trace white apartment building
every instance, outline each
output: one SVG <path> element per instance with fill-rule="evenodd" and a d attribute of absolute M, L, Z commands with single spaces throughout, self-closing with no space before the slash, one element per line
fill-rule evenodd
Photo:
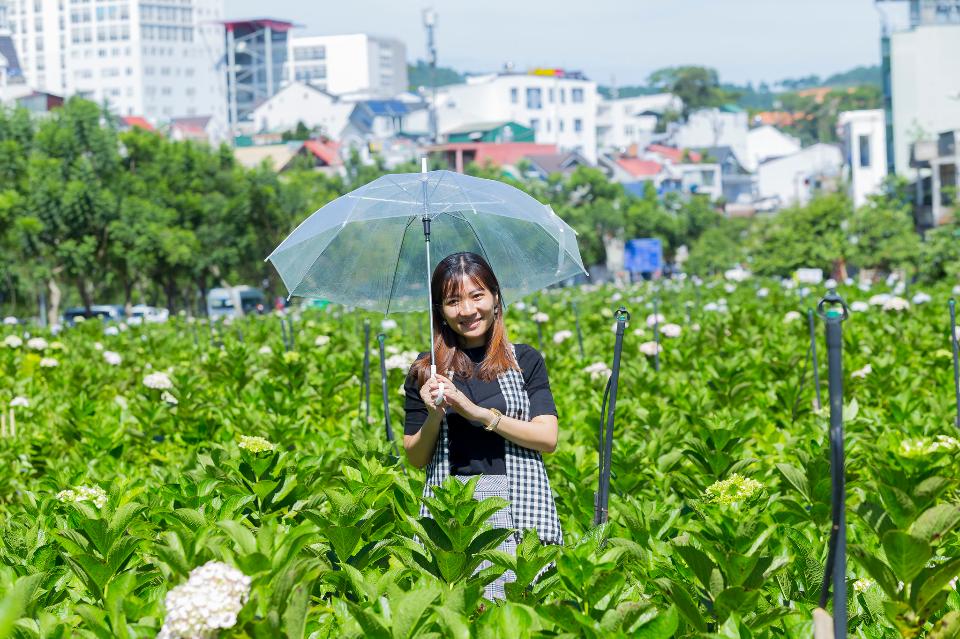
<path fill-rule="evenodd" d="M 952 13 L 937 10 L 950 7 L 950 3 L 925 0 L 912 0 L 911 24 L 909 28 L 894 32 L 883 40 L 884 57 L 889 59 L 889 80 L 892 117 L 888 116 L 888 136 L 892 136 L 892 167 L 898 175 L 913 177 L 914 172 L 910 167 L 910 146 L 919 140 L 935 138 L 939 132 L 960 128 L 960 9 Z"/>
<path fill-rule="evenodd" d="M 884 113 L 882 109 L 841 112 L 838 116 L 837 127 L 844 145 L 845 165 L 851 198 L 856 208 L 865 204 L 869 195 L 879 193 L 887 173 L 887 167 Z"/>
<path fill-rule="evenodd" d="M 843 157 L 839 148 L 830 144 L 818 143 L 807 147 L 791 155 L 769 160 L 759 165 L 757 172 L 757 182 L 759 197 L 776 203 L 777 207 L 808 204 L 818 188 L 841 177 L 843 165 Z"/>
<path fill-rule="evenodd" d="M 771 125 L 763 125 L 749 130 L 746 139 L 746 157 L 738 158 L 746 170 L 754 172 L 760 164 L 768 160 L 791 155 L 800 151 L 802 147 L 800 140 L 783 132 Z"/>
<path fill-rule="evenodd" d="M 397 39 L 361 34 L 290 37 L 289 42 L 288 66 L 286 73 L 287 81 L 309 83 L 334 95 L 342 96 L 351 94 L 361 99 L 393 97 L 407 90 L 408 80 L 405 44 Z"/>
<path fill-rule="evenodd" d="M 77 94 L 103 104 L 119 115 L 142 115 L 156 122 L 180 116 L 209 116 L 226 122 L 226 79 L 223 64 L 224 52 L 224 0 L 6 0 L 10 28 L 28 84 L 37 90 L 65 96 Z"/>
<path fill-rule="evenodd" d="M 679 148 L 700 148 L 726 146 L 730 147 L 743 166 L 747 166 L 747 146 L 748 120 L 746 111 L 712 108 L 703 108 L 690 114 L 686 122 L 675 124 L 670 127 L 667 142 Z"/>
<path fill-rule="evenodd" d="M 622 151 L 634 144 L 641 149 L 649 145 L 653 140 L 653 136 L 660 116 L 667 111 L 680 111 L 683 105 L 680 99 L 668 93 L 621 98 L 601 99 L 598 106 L 597 119 L 597 138 L 599 148 Z"/>
<path fill-rule="evenodd" d="M 253 110 L 252 117 L 255 132 L 272 132 L 294 130 L 301 121 L 309 129 L 319 129 L 325 135 L 338 140 L 356 103 L 341 100 L 315 86 L 301 82 L 293 82 L 288 84 L 272 97 Z"/>
<path fill-rule="evenodd" d="M 544 70 L 527 73 L 503 73 L 469 77 L 465 83 L 447 86 L 438 90 L 436 111 L 440 134 L 463 126 L 477 123 L 513 121 L 533 129 L 537 144 L 555 144 L 560 151 L 578 151 L 594 165 L 597 161 L 597 111 L 598 97 L 596 84 L 579 74 L 564 73 L 558 70 Z"/>

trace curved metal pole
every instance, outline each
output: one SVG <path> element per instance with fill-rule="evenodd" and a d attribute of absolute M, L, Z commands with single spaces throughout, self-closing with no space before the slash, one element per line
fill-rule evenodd
<path fill-rule="evenodd" d="M 604 447 L 603 466 L 600 470 L 600 480 L 595 513 L 595 526 L 605 522 L 608 518 L 609 493 L 614 422 L 620 366 L 620 362 L 625 326 L 631 316 L 622 305 L 616 312 L 617 326 L 613 363 L 610 381 L 610 397 L 605 427 L 606 429 Z"/>
<path fill-rule="evenodd" d="M 386 435 L 387 439 L 391 444 L 395 456 L 399 457 L 399 455 L 391 425 L 391 420 L 389 403 L 385 349 L 385 334 L 381 333 L 377 337 L 379 344 L 380 362 L 380 366 L 382 386 L 382 393 Z"/>
<path fill-rule="evenodd" d="M 949 301 L 950 321 L 950 333 L 952 348 L 954 371 L 954 385 L 956 404 L 956 427 L 960 429 L 960 358 L 958 358 L 958 340 L 960 336 L 957 335 L 956 312 L 956 302 L 952 297 Z"/>
<path fill-rule="evenodd" d="M 434 332 L 434 321 L 432 309 L 431 270 L 431 255 L 430 246 L 431 220 L 428 213 L 427 195 L 428 169 L 427 157 L 422 157 L 421 162 L 422 205 L 423 209 L 422 220 L 426 251 L 426 276 L 428 304 L 428 311 L 430 319 L 430 335 L 431 345 L 430 349 L 431 371 L 431 376 L 436 377 L 436 370 Z M 444 387 L 440 382 L 438 396 L 434 404 L 438 406 L 442 403 L 444 395 Z"/>

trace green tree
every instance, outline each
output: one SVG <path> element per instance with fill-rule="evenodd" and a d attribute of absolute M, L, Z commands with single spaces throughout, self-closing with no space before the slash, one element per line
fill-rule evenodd
<path fill-rule="evenodd" d="M 716 107 L 736 100 L 737 94 L 721 88 L 718 75 L 715 69 L 699 66 L 680 66 L 660 69 L 653 72 L 648 79 L 648 84 L 662 91 L 672 93 L 681 99 L 683 103 L 683 115 L 685 119 L 692 112 L 705 107 Z"/>
<path fill-rule="evenodd" d="M 856 210 L 851 218 L 849 227 L 851 248 L 849 257 L 852 262 L 863 268 L 879 269 L 888 272 L 894 269 L 915 267 L 918 262 L 921 245 L 919 235 L 915 232 L 911 207 L 883 195 L 870 196 L 868 203 Z"/>

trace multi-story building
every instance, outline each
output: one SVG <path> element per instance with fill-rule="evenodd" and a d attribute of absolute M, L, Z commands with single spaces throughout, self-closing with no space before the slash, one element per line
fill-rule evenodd
<path fill-rule="evenodd" d="M 8 22 L 26 82 L 36 90 L 62 95 L 80 95 L 105 105 L 119 115 L 143 115 L 155 121 L 181 116 L 206 115 L 226 120 L 226 92 L 223 68 L 224 57 L 223 18 L 224 0 L 115 0 L 93 2 L 89 0 L 6 0 Z"/>
<path fill-rule="evenodd" d="M 283 83 L 288 53 L 288 32 L 294 25 L 289 22 L 271 19 L 256 19 L 223 22 L 226 33 L 225 48 L 228 116 L 235 133 L 238 126 L 250 123 L 255 109 L 278 92 Z"/>
<path fill-rule="evenodd" d="M 865 204 L 869 195 L 880 192 L 887 172 L 884 113 L 882 109 L 844 111 L 838 115 L 837 128 L 843 143 L 845 169 L 851 197 L 855 206 L 859 207 Z"/>
<path fill-rule="evenodd" d="M 921 140 L 933 138 L 940 132 L 960 128 L 960 0 L 909 0 L 909 14 L 905 21 L 894 20 L 895 14 L 888 14 L 881 43 L 886 125 L 887 163 L 889 172 L 911 178 L 911 145 Z M 877 0 L 880 9 L 891 0 Z"/>
<path fill-rule="evenodd" d="M 560 151 L 578 151 L 594 165 L 597 160 L 597 109 L 598 97 L 596 84 L 577 72 L 568 72 L 558 69 L 539 69 L 524 73 L 509 72 L 469 77 L 465 83 L 447 86 L 438 91 L 436 105 L 438 124 L 440 134 L 474 123 L 512 121 L 534 129 L 536 144 L 555 144 Z"/>
<path fill-rule="evenodd" d="M 672 94 L 664 93 L 621 98 L 603 99 L 599 101 L 597 117 L 597 136 L 599 149 L 623 151 L 634 145 L 639 149 L 646 148 L 652 141 L 658 124 L 662 115 L 669 111 L 679 112 L 682 108 L 682 101 Z"/>
<path fill-rule="evenodd" d="M 308 83 L 331 94 L 340 96 L 351 95 L 364 99 L 394 97 L 408 89 L 408 78 L 405 45 L 397 39 L 361 34 L 293 37 L 289 39 L 289 50 L 286 80 Z"/>

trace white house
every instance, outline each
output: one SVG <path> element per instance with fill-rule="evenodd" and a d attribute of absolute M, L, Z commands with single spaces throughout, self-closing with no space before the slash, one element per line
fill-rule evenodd
<path fill-rule="evenodd" d="M 300 82 L 295 82 L 285 86 L 279 92 L 256 108 L 251 115 L 256 132 L 271 132 L 293 130 L 300 121 L 310 129 L 320 128 L 323 134 L 334 139 L 339 138 L 356 103 L 344 101 L 314 86 Z"/>
<path fill-rule="evenodd" d="M 700 148 L 729 146 L 738 158 L 745 158 L 747 151 L 748 119 L 746 112 L 733 108 L 707 108 L 698 110 L 690 114 L 686 122 L 674 124 L 668 128 L 668 134 L 665 141 L 679 148 Z"/>
<path fill-rule="evenodd" d="M 597 118 L 597 137 L 598 147 L 602 150 L 614 149 L 623 151 L 633 144 L 642 149 L 652 142 L 654 132 L 660 117 L 666 111 L 678 111 L 682 109 L 682 103 L 678 97 L 668 93 L 621 98 L 601 99 L 598 105 Z"/>
<path fill-rule="evenodd" d="M 839 114 L 837 126 L 844 148 L 846 174 L 854 206 L 859 207 L 866 203 L 868 195 L 879 193 L 887 173 L 885 119 L 883 109 L 845 111 Z"/>
<path fill-rule="evenodd" d="M 759 197 L 764 200 L 773 200 L 781 207 L 807 204 L 815 191 L 829 181 L 838 179 L 842 173 L 843 155 L 838 147 L 828 144 L 818 143 L 805 148 L 791 155 L 766 161 L 759 166 L 757 172 L 757 185 Z"/>
<path fill-rule="evenodd" d="M 784 133 L 772 125 L 765 125 L 748 130 L 746 144 L 746 157 L 740 159 L 744 167 L 749 171 L 755 171 L 760 164 L 770 159 L 792 155 L 801 150 L 802 146 L 798 139 Z"/>
<path fill-rule="evenodd" d="M 405 44 L 398 39 L 363 34 L 338 35 L 291 37 L 288 42 L 289 52 L 286 73 L 287 81 L 309 83 L 337 96 L 352 94 L 358 99 L 389 98 L 407 90 L 408 82 Z"/>
<path fill-rule="evenodd" d="M 536 144 L 555 144 L 560 151 L 578 151 L 593 164 L 597 161 L 597 110 L 598 96 L 595 83 L 580 74 L 550 69 L 532 71 L 528 73 L 507 72 L 469 77 L 465 83 L 447 86 L 438 91 L 436 105 L 439 132 L 443 133 L 470 123 L 482 122 L 513 121 L 534 129 Z"/>

